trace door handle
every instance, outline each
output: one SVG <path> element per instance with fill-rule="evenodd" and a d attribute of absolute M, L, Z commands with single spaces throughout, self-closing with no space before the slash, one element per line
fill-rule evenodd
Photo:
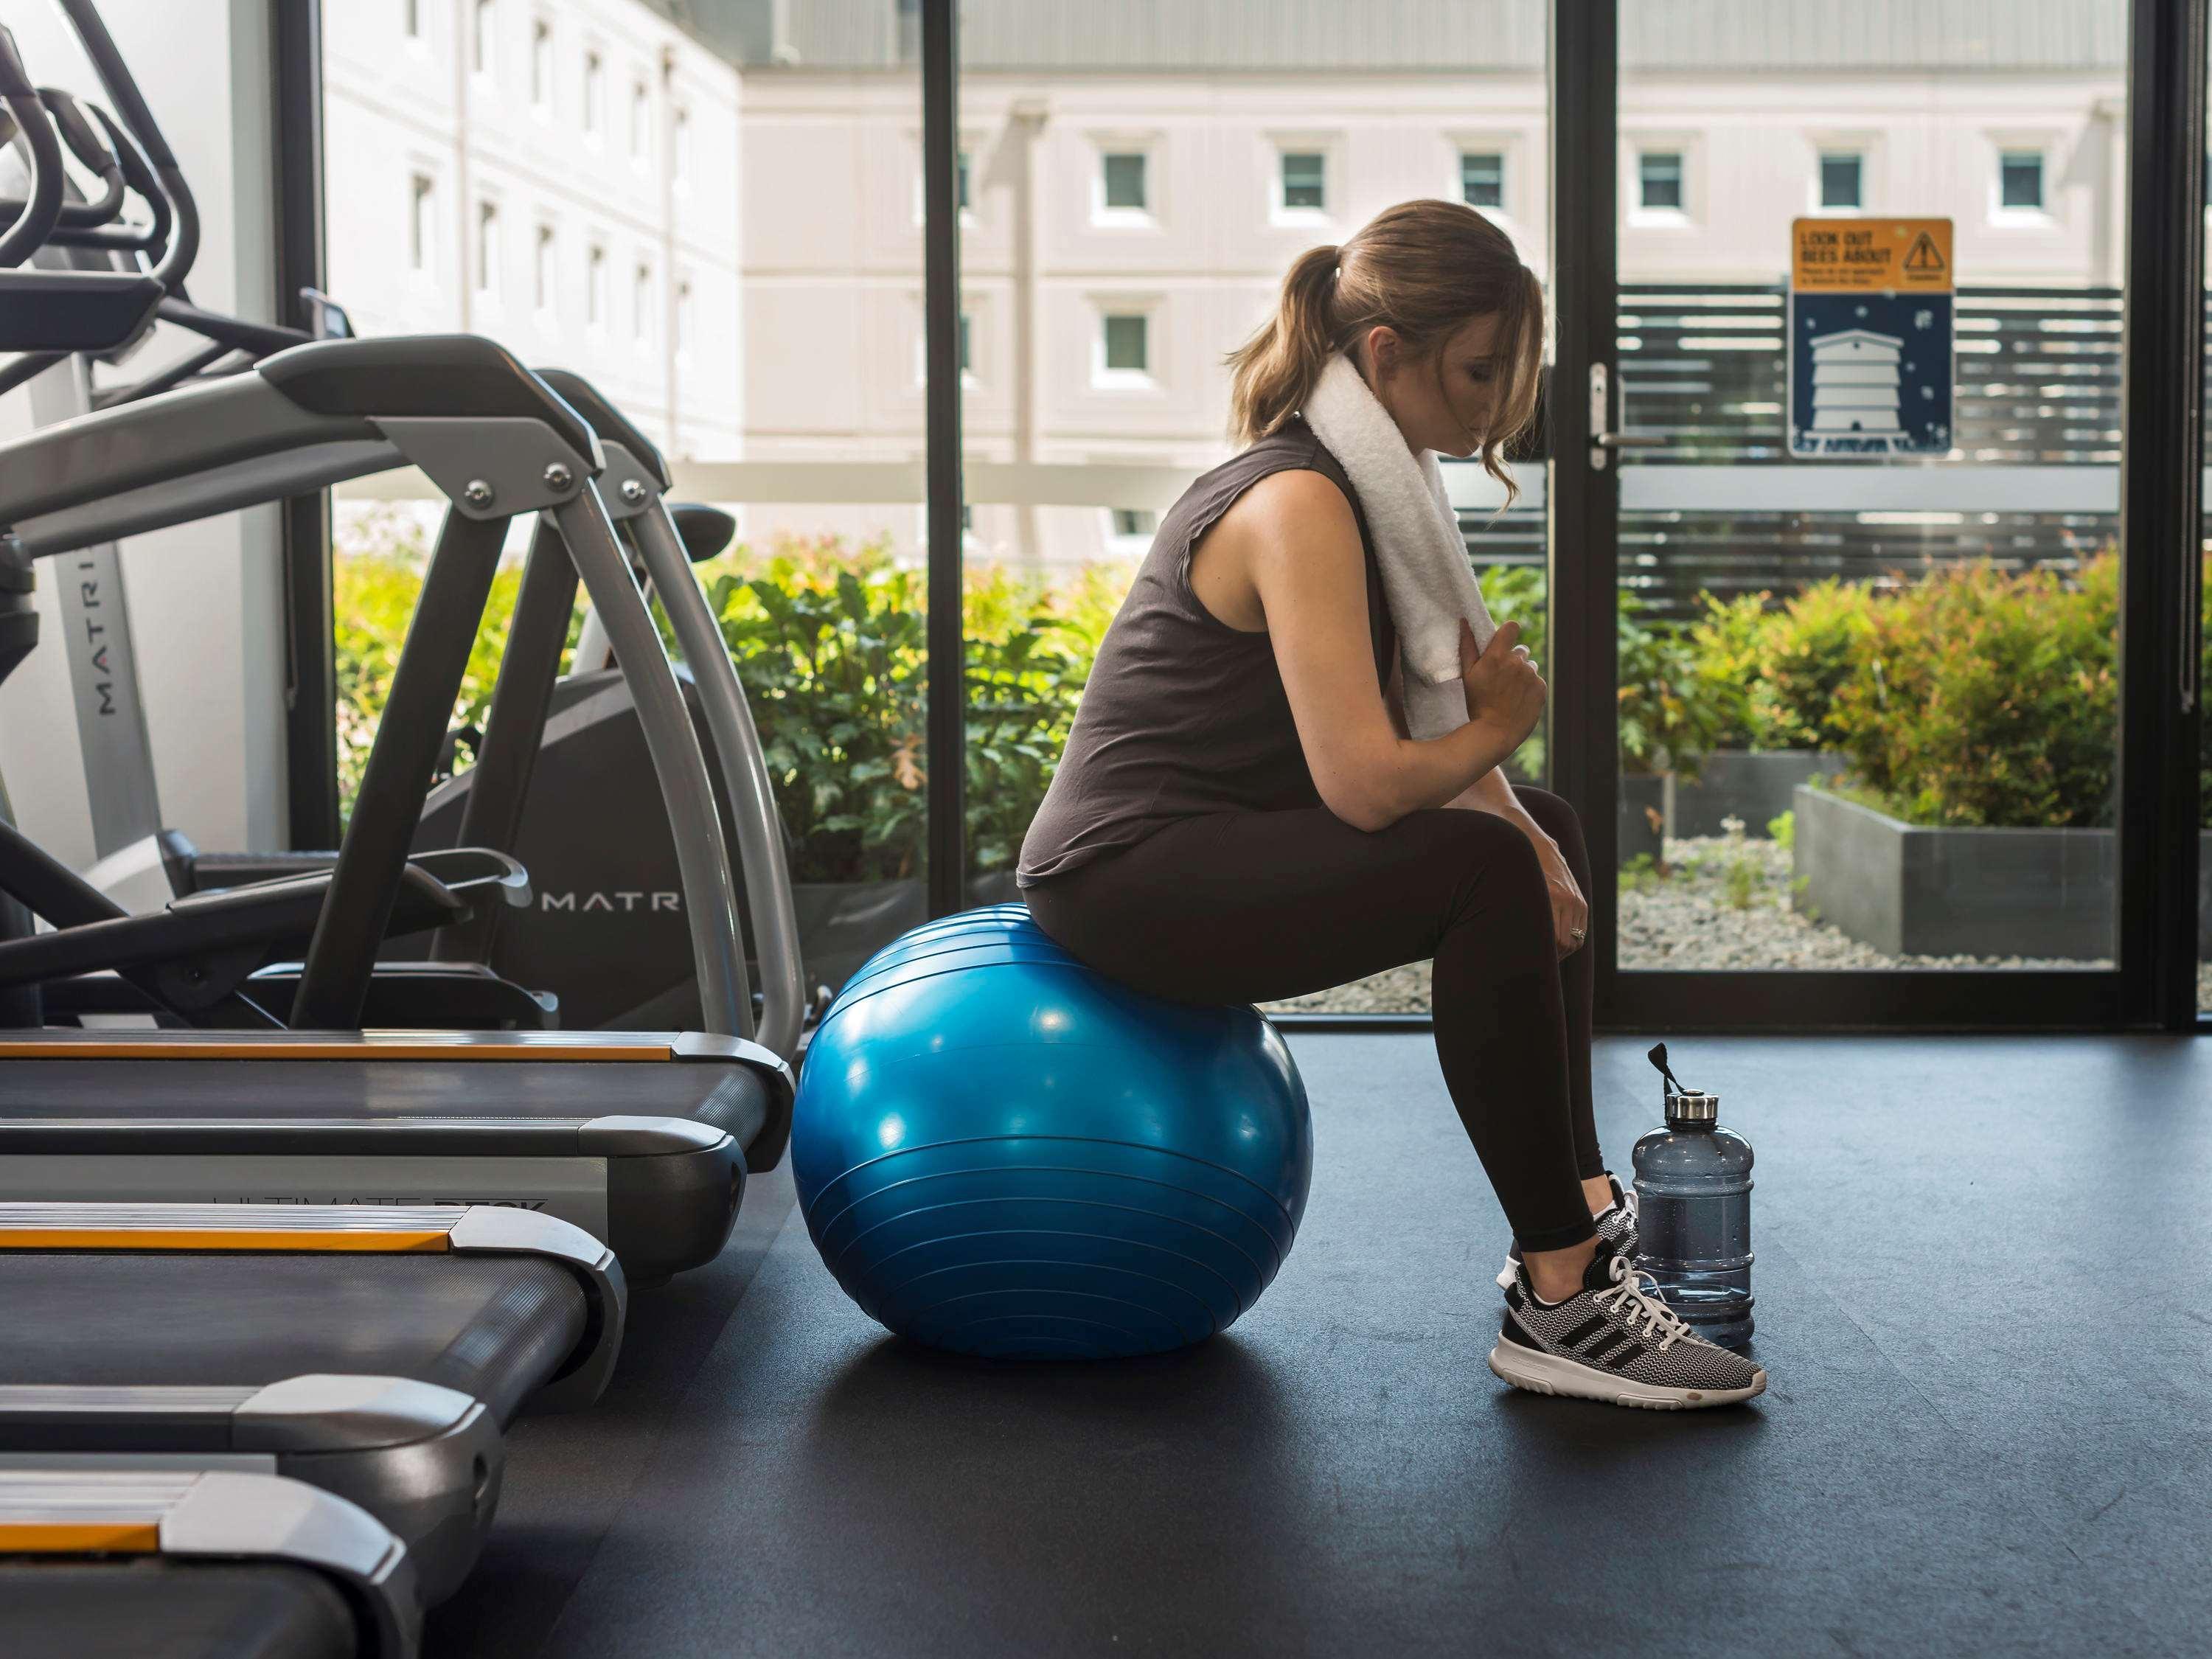
<path fill-rule="evenodd" d="M 1634 448 L 1665 447 L 1668 441 L 1659 434 L 1624 433 L 1613 430 L 1610 369 L 1602 362 L 1590 364 L 1589 408 L 1592 469 L 1605 470 L 1609 452 Z"/>

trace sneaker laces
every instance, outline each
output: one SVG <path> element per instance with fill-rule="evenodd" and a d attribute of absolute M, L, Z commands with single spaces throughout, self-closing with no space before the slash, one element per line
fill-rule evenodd
<path fill-rule="evenodd" d="M 1609 1270 L 1613 1286 L 1592 1295 L 1595 1304 L 1624 1318 L 1631 1334 L 1638 1334 L 1638 1322 L 1643 1322 L 1644 1338 L 1659 1337 L 1658 1347 L 1662 1352 L 1680 1339 L 1692 1334 L 1686 1322 L 1658 1297 L 1656 1279 L 1651 1279 L 1652 1292 L 1645 1292 L 1641 1281 L 1650 1276 L 1639 1273 L 1625 1256 L 1614 1255 Z"/>

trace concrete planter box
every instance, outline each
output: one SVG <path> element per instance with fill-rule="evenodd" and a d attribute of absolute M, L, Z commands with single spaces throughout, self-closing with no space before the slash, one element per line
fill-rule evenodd
<path fill-rule="evenodd" d="M 840 989 L 854 971 L 878 949 L 927 920 L 927 884 L 918 878 L 852 883 L 793 883 L 794 906 L 808 985 Z M 981 906 L 1012 901 L 1019 897 L 1012 871 L 971 876 L 969 883 L 970 904 Z"/>
<path fill-rule="evenodd" d="M 1618 819 L 1619 862 L 1624 867 L 1638 854 L 1648 854 L 1656 866 L 1662 859 L 1666 800 L 1672 778 L 1669 774 L 1626 774 L 1620 776 Z"/>
<path fill-rule="evenodd" d="M 1725 833 L 1722 820 L 1733 816 L 1744 821 L 1746 838 L 1766 839 L 1769 822 L 1792 808 L 1795 788 L 1817 775 L 1839 774 L 1845 763 L 1842 755 L 1817 750 L 1752 751 L 1718 750 L 1705 755 L 1698 781 L 1671 775 L 1666 814 L 1669 836 L 1717 836 Z"/>
<path fill-rule="evenodd" d="M 1795 790 L 1794 876 L 1808 883 L 1792 899 L 1797 908 L 1816 908 L 1820 921 L 1889 955 L 2015 956 L 2083 960 L 2115 957 L 2116 832 L 2102 829 L 1936 828 L 1910 825 L 1856 803 L 1802 785 Z M 2198 950 L 2212 950 L 2212 832 L 2200 836 Z"/>

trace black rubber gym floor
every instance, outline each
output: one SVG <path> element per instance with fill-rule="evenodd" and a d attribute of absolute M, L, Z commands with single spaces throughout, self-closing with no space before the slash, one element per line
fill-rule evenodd
<path fill-rule="evenodd" d="M 1672 1039 L 1669 1060 L 1757 1148 L 1754 1288 L 1768 1394 L 1747 1407 L 1662 1414 L 1523 1395 L 1487 1372 L 1507 1230 L 1447 1102 L 1426 1036 L 1293 1036 L 1316 1117 L 1317 1173 L 1297 1246 L 1268 1295 L 1227 1334 L 1181 1355 L 1101 1366 L 999 1367 L 935 1357 L 891 1340 L 847 1302 L 811 1250 L 784 1170 L 755 1183 L 730 1252 L 713 1268 L 637 1296 L 623 1368 L 598 1410 L 516 1425 L 501 1516 L 477 1577 L 431 1624 L 431 1652 L 495 1656 L 1352 1654 L 2204 1654 L 2212 1636 L 2212 1041 L 2151 1037 Z M 1617 1170 L 1658 1113 L 1650 1038 L 1598 1044 L 1599 1128 Z"/>

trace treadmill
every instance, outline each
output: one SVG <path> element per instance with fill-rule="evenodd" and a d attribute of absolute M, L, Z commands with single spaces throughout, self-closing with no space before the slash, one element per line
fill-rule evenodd
<path fill-rule="evenodd" d="M 746 1170 L 779 1160 L 788 1133 L 802 979 L 775 806 L 748 717 L 749 756 L 722 757 L 755 909 L 764 994 L 758 1040 L 736 916 L 733 878 L 706 764 L 669 659 L 598 486 L 608 454 L 577 412 L 500 347 L 469 336 L 316 342 L 279 353 L 240 374 L 86 416 L 0 447 L 0 520 L 34 558 L 414 463 L 452 502 L 290 1006 L 290 1032 L 52 1032 L 1 1042 L 0 1200 L 325 1199 L 519 1204 L 574 1222 L 611 1244 L 632 1280 L 651 1282 L 714 1257 L 733 1222 Z M 699 1034 L 358 1032 L 362 1006 L 509 516 L 537 512 L 568 553 L 630 683 L 674 831 L 706 1031 Z M 619 495 L 678 629 L 714 623 L 658 493 L 638 503 Z M 699 681 L 741 695 L 716 631 Z"/>
<path fill-rule="evenodd" d="M 620 1348 L 626 1314 L 625 1283 L 610 1250 L 573 1227 L 526 1211 L 486 1207 L 0 1204 L 0 1320 L 11 1334 L 0 1347 L 0 1476 L 137 1468 L 227 1469 L 296 1479 L 357 1504 L 407 1546 L 426 1604 L 452 1593 L 474 1564 L 497 1503 L 503 1466 L 502 1431 L 518 1413 L 581 1409 L 603 1392 Z"/>
<path fill-rule="evenodd" d="M 419 1646 L 421 1609 L 405 1547 L 359 1507 L 311 1486 L 265 1474 L 144 1470 L 45 1473 L 0 1471 L 0 1652 L 86 1659 L 412 1659 Z"/>

